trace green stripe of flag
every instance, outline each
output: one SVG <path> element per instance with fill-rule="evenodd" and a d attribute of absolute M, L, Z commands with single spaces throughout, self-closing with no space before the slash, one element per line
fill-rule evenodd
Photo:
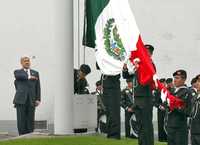
<path fill-rule="evenodd" d="M 106 6 L 109 2 L 111 0 L 85 0 L 85 15 L 84 28 L 83 41 L 83 45 L 90 47 L 95 48 L 96 45 L 95 44 L 96 37 L 95 30 L 95 25 L 98 18 L 101 13 Z"/>

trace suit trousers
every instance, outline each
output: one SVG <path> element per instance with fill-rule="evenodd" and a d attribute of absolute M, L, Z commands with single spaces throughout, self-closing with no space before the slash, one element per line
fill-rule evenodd
<path fill-rule="evenodd" d="M 29 99 L 27 99 L 26 104 L 16 104 L 17 118 L 17 126 L 19 134 L 20 135 L 21 135 L 33 132 L 34 128 L 35 111 L 35 106 L 30 105 L 30 103 Z"/>

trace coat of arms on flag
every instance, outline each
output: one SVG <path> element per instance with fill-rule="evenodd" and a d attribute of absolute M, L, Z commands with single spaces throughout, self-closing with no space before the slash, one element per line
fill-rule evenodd
<path fill-rule="evenodd" d="M 106 25 L 104 29 L 104 42 L 105 48 L 108 54 L 114 58 L 115 59 L 122 61 L 124 61 L 126 56 L 127 55 L 121 39 L 120 36 L 119 32 L 118 31 L 117 25 L 115 23 L 115 19 L 113 18 L 109 19 L 108 18 Z"/>

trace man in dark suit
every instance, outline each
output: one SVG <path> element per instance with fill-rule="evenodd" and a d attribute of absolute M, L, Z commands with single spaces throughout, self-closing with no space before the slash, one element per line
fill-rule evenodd
<path fill-rule="evenodd" d="M 28 57 L 23 57 L 22 56 L 21 61 L 22 68 L 14 71 L 15 80 L 14 82 L 16 91 L 13 102 L 16 108 L 17 114 L 17 124 L 19 135 L 21 135 L 33 132 L 34 128 L 35 108 L 35 107 L 39 105 L 41 100 L 39 73 L 37 71 L 30 69 L 30 58 Z"/>

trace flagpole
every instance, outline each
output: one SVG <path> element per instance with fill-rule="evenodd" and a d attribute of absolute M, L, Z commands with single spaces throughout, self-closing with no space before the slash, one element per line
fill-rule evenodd
<path fill-rule="evenodd" d="M 86 13 L 85 15 L 86 11 L 85 10 L 86 0 L 84 0 L 84 6 L 83 4 L 84 8 L 84 18 L 83 22 L 86 23 Z M 84 49 L 83 52 L 83 63 L 85 63 L 85 54 L 86 48 L 85 50 L 86 46 L 84 44 L 83 49 Z M 84 36 L 86 33 L 86 27 L 84 23 L 84 27 L 83 31 L 84 35 L 83 33 Z M 79 34 L 80 34 L 80 33 L 79 32 Z M 86 40 L 85 39 L 85 41 L 86 41 Z"/>
<path fill-rule="evenodd" d="M 73 0 L 55 0 L 54 3 L 55 1 L 54 9 L 55 7 L 54 17 L 55 35 L 54 39 L 55 43 L 54 48 L 55 48 L 54 77 L 55 75 L 54 81 L 56 86 L 54 92 L 54 133 L 58 135 L 62 135 L 71 134 L 73 133 Z"/>
<path fill-rule="evenodd" d="M 79 68 L 81 64 L 80 57 L 81 59 L 80 50 L 81 49 L 80 42 L 80 2 L 81 1 L 77 0 L 78 2 L 78 9 L 76 6 L 78 15 L 77 22 L 78 20 L 78 68 Z"/>

